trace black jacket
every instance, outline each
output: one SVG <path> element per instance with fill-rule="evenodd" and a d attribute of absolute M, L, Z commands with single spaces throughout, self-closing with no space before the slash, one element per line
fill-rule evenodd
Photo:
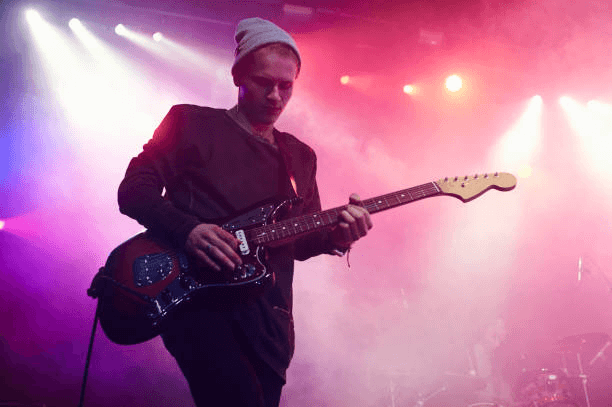
<path fill-rule="evenodd" d="M 228 116 L 225 110 L 188 105 L 173 106 L 141 153 L 131 161 L 118 192 L 120 211 L 136 220 L 151 231 L 165 235 L 178 247 L 183 247 L 190 232 L 197 224 L 233 216 L 259 202 L 281 195 L 295 195 L 286 168 L 293 174 L 297 185 L 297 193 L 304 201 L 292 216 L 321 210 L 316 180 L 316 157 L 313 150 L 288 133 L 275 132 L 275 137 L 282 142 L 281 151 L 245 131 Z M 255 302 L 237 308 L 227 316 L 235 319 L 259 356 L 283 378 L 294 350 L 292 303 L 293 259 L 301 260 L 333 250 L 325 231 L 299 239 L 292 244 L 269 250 L 268 264 L 276 275 L 276 285 Z"/>

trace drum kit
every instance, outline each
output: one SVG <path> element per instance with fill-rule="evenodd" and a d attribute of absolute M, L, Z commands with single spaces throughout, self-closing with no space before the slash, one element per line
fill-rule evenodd
<path fill-rule="evenodd" d="M 570 336 L 557 341 L 544 352 L 537 352 L 541 357 L 522 357 L 520 362 L 514 365 L 514 372 L 507 378 L 511 386 L 512 400 L 497 400 L 489 402 L 479 402 L 466 405 L 470 407 L 610 407 L 612 399 L 605 395 L 605 401 L 599 400 L 592 401 L 593 386 L 588 385 L 592 378 L 602 382 L 598 375 L 605 370 L 612 370 L 606 361 L 606 352 L 612 354 L 612 340 L 606 333 L 590 333 Z M 446 372 L 443 385 L 421 397 L 411 406 L 416 407 L 434 407 L 455 405 L 463 407 L 465 403 L 455 402 L 456 398 L 450 394 L 459 389 L 472 393 L 483 389 L 486 385 L 484 380 L 474 375 L 460 375 Z M 604 391 L 611 394 L 606 385 Z M 597 370 L 598 365 L 606 368 Z M 443 401 L 439 398 L 446 394 Z M 603 378 L 608 381 L 609 376 Z"/>
<path fill-rule="evenodd" d="M 553 353 L 558 355 L 558 366 L 550 368 L 530 369 L 524 369 L 515 384 L 514 389 L 515 406 L 520 407 L 593 407 L 588 386 L 589 378 L 587 372 L 592 367 L 605 360 L 605 353 L 612 344 L 610 337 L 604 333 L 589 333 L 566 337 L 556 342 L 553 348 Z"/>

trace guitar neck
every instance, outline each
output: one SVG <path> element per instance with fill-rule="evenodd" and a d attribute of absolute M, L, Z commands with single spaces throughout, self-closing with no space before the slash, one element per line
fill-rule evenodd
<path fill-rule="evenodd" d="M 297 217 L 256 228 L 251 231 L 251 241 L 258 245 L 280 241 L 289 241 L 303 235 L 322 229 L 331 227 L 337 224 L 341 212 L 347 208 L 346 205 L 315 213 L 304 215 Z M 422 199 L 442 194 L 435 182 L 431 182 L 417 186 L 368 199 L 362 201 L 363 206 L 372 214 L 403 205 Z"/>
<path fill-rule="evenodd" d="M 364 207 L 372 214 L 400 206 L 422 199 L 435 196 L 442 193 L 434 181 L 425 184 L 398 191 L 372 198 L 368 199 L 362 201 Z M 331 209 L 334 210 L 338 210 L 338 212 L 345 209 L 347 206 Z"/>

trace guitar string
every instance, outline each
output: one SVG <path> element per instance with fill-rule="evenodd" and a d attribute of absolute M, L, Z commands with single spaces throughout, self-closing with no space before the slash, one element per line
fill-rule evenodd
<path fill-rule="evenodd" d="M 295 235 L 297 233 L 304 232 L 308 232 L 316 229 L 334 224 L 337 220 L 340 211 L 347 207 L 343 207 L 335 208 L 315 214 L 305 215 L 290 220 L 278 222 L 272 225 L 267 225 L 251 230 L 254 232 L 251 238 L 257 240 L 261 239 L 261 243 Z M 433 183 L 429 183 L 404 190 L 369 199 L 363 201 L 364 205 L 372 214 L 381 208 L 386 209 L 439 193 L 439 191 Z M 408 195 L 409 199 L 400 199 L 399 196 Z M 314 220 L 327 217 L 327 221 Z M 389 202 L 392 197 L 394 202 Z M 265 229 L 270 229 L 269 234 Z M 383 203 L 387 205 L 380 205 Z"/>
<path fill-rule="evenodd" d="M 317 229 L 332 225 L 337 222 L 340 211 L 344 210 L 347 206 L 342 206 L 317 213 L 305 215 L 276 223 L 255 228 L 247 231 L 249 240 L 256 244 L 264 243 L 313 231 Z M 438 194 L 440 192 L 434 182 L 425 184 L 391 193 L 374 198 L 367 199 L 363 201 L 364 207 L 371 213 L 390 208 L 420 199 Z M 409 199 L 405 199 L 406 194 Z"/>

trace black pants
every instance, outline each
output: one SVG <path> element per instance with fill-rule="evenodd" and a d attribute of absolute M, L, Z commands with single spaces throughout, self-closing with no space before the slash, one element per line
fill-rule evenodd
<path fill-rule="evenodd" d="M 237 324 L 226 313 L 203 310 L 194 310 L 181 315 L 173 321 L 167 332 L 162 335 L 166 347 L 174 357 L 188 382 L 192 396 L 197 407 L 214 407 L 218 406 L 237 407 L 278 407 L 284 379 L 278 376 L 269 366 L 259 359 L 250 346 Z"/>

